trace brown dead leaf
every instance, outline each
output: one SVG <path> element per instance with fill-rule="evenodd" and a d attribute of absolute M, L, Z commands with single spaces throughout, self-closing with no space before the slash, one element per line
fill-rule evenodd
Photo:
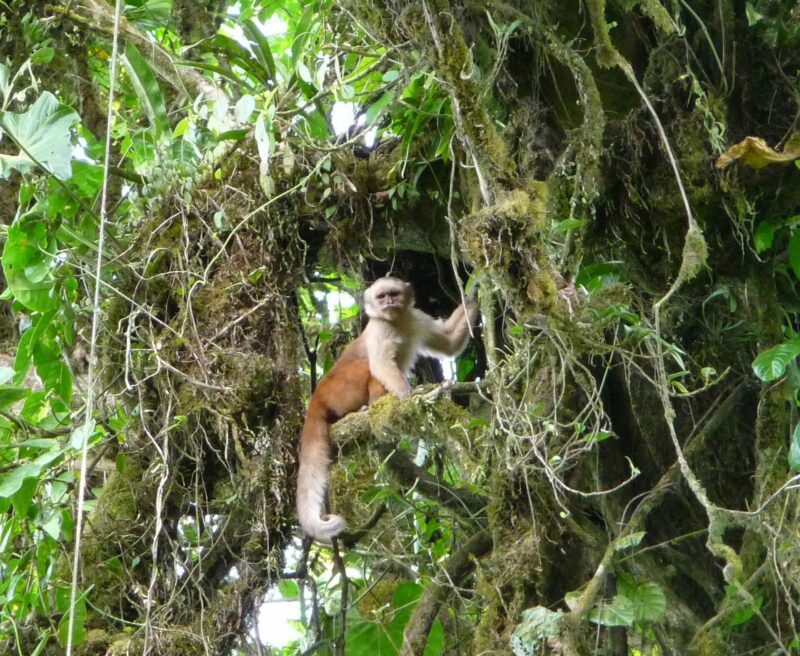
<path fill-rule="evenodd" d="M 753 168 L 761 168 L 771 164 L 789 162 L 800 158 L 800 133 L 795 132 L 784 147 L 782 153 L 770 148 L 762 138 L 748 136 L 742 141 L 730 148 L 717 159 L 715 163 L 716 168 L 723 169 L 727 167 L 736 160 L 740 160 L 745 164 Z"/>

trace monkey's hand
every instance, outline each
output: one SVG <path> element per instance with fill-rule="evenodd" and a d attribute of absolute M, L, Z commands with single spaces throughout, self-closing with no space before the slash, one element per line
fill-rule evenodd
<path fill-rule="evenodd" d="M 399 388 L 394 390 L 389 390 L 394 392 L 399 399 L 403 399 L 407 397 L 411 394 L 412 390 L 411 386 L 405 381 L 405 385 Z"/>
<path fill-rule="evenodd" d="M 476 292 L 477 286 L 474 286 L 467 296 L 465 296 L 464 305 L 464 309 L 467 316 L 468 322 L 471 327 L 475 327 L 478 323 L 480 316 L 480 314 L 476 296 Z"/>

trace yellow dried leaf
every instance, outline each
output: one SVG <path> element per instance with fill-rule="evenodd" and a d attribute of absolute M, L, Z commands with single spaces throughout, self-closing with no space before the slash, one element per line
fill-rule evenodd
<path fill-rule="evenodd" d="M 776 151 L 768 146 L 762 138 L 756 137 L 747 137 L 742 141 L 730 148 L 717 159 L 715 163 L 716 168 L 723 169 L 727 167 L 736 160 L 740 160 L 745 164 L 753 168 L 761 168 L 771 164 L 789 162 L 800 158 L 800 133 L 794 133 L 781 152 Z"/>

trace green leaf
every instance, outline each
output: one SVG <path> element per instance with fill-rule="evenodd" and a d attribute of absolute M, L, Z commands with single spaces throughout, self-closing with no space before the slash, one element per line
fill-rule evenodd
<path fill-rule="evenodd" d="M 462 357 L 456 361 L 456 379 L 459 381 L 465 381 L 475 368 L 475 363 L 472 358 Z"/>
<path fill-rule="evenodd" d="M 276 69 L 272 53 L 267 40 L 260 28 L 252 21 L 252 20 L 249 19 L 240 21 L 244 32 L 250 41 L 256 43 L 252 49 L 259 62 L 267 74 L 269 80 L 274 81 L 276 76 Z"/>
<path fill-rule="evenodd" d="M 122 61 L 135 92 L 156 132 L 156 137 L 168 132 L 170 127 L 163 93 L 150 66 L 135 46 L 129 41 Z"/>
<path fill-rule="evenodd" d="M 74 618 L 72 636 L 72 644 L 77 647 L 84 642 L 86 635 L 84 624 L 86 617 L 86 612 L 85 599 L 82 594 L 76 601 L 75 606 L 72 610 L 74 613 Z M 63 646 L 67 645 L 69 633 L 69 621 L 70 611 L 68 610 L 64 615 L 59 623 L 58 630 L 58 641 Z"/>
<path fill-rule="evenodd" d="M 72 397 L 73 382 L 71 373 L 69 368 L 63 360 L 59 349 L 58 354 L 48 361 L 36 365 L 36 371 L 48 391 L 55 392 L 62 399 L 68 403 Z"/>
<path fill-rule="evenodd" d="M 72 432 L 70 438 L 70 446 L 77 451 L 80 451 L 83 447 L 84 443 L 92 436 L 95 426 L 95 422 L 92 420 L 75 428 Z"/>
<path fill-rule="evenodd" d="M 14 445 L 20 448 L 26 448 L 52 450 L 59 447 L 59 441 L 54 438 L 32 438 Z"/>
<path fill-rule="evenodd" d="M 793 361 L 800 353 L 800 336 L 799 336 L 761 352 L 753 361 L 752 366 L 754 372 L 758 378 L 765 382 L 769 382 L 778 379 L 783 375 L 788 364 Z"/>
<path fill-rule="evenodd" d="M 0 385 L 0 409 L 5 410 L 9 408 L 19 401 L 25 399 L 30 394 L 31 390 L 23 387 L 15 387 L 7 385 Z"/>
<path fill-rule="evenodd" d="M 800 423 L 795 427 L 790 445 L 788 456 L 788 463 L 790 468 L 796 472 L 800 472 Z"/>
<path fill-rule="evenodd" d="M 254 90 L 254 85 L 250 82 L 237 75 L 231 71 L 216 65 L 203 62 L 197 62 L 181 61 L 181 65 L 211 72 L 221 76 L 234 83 L 249 90 Z"/>
<path fill-rule="evenodd" d="M 552 226 L 554 232 L 559 233 L 565 233 L 582 227 L 586 225 L 586 221 L 581 219 L 565 219 L 565 220 L 554 222 Z"/>
<path fill-rule="evenodd" d="M 625 597 L 617 594 L 613 599 L 611 603 L 603 602 L 597 607 L 591 610 L 588 614 L 588 619 L 593 622 L 602 626 L 610 627 L 615 626 L 630 626 L 634 623 L 636 615 L 635 607 L 632 601 Z"/>
<path fill-rule="evenodd" d="M 13 381 L 17 385 L 22 384 L 30 367 L 33 356 L 34 348 L 40 341 L 55 317 L 56 311 L 53 310 L 44 314 L 39 314 L 35 315 L 32 321 L 32 326 L 22 334 L 17 347 L 17 351 L 14 364 L 15 375 Z"/>
<path fill-rule="evenodd" d="M 156 30 L 164 27 L 168 24 L 172 7 L 172 0 L 149 0 L 140 5 L 137 1 L 133 7 L 131 4 L 126 4 L 125 13 L 125 18 L 132 22 L 138 27 L 150 30 Z"/>
<path fill-rule="evenodd" d="M 247 122 L 255 109 L 256 103 L 255 97 L 249 94 L 244 94 L 237 102 L 235 106 L 234 115 L 237 121 L 241 123 Z"/>
<path fill-rule="evenodd" d="M 60 512 L 51 511 L 43 520 L 39 525 L 45 533 L 55 540 L 59 539 L 61 532 L 62 520 L 62 516 Z"/>
<path fill-rule="evenodd" d="M 278 590 L 283 598 L 291 600 L 299 598 L 299 588 L 296 581 L 287 579 L 283 579 L 278 582 Z"/>
<path fill-rule="evenodd" d="M 762 253 L 770 248 L 773 243 L 775 233 L 780 226 L 775 220 L 763 220 L 757 225 L 754 232 L 754 244 L 757 253 Z"/>
<path fill-rule="evenodd" d="M 58 300 L 53 293 L 54 285 L 52 278 L 42 279 L 41 275 L 43 269 L 49 270 L 54 256 L 55 244 L 47 235 L 46 222 L 36 215 L 26 215 L 15 221 L 8 229 L 7 241 L 2 256 L 2 265 L 9 288 L 17 300 L 30 310 L 45 312 L 58 305 Z M 38 279 L 34 281 L 31 276 Z"/>
<path fill-rule="evenodd" d="M 11 498 L 12 505 L 16 514 L 23 518 L 26 515 L 32 503 L 34 495 L 38 485 L 38 478 L 27 478 L 22 483 L 19 489 L 15 492 Z"/>
<path fill-rule="evenodd" d="M 50 414 L 50 405 L 47 401 L 47 393 L 42 391 L 37 391 L 30 394 L 26 399 L 22 410 L 20 414 L 24 420 L 34 425 L 37 425 L 44 421 Z"/>
<path fill-rule="evenodd" d="M 383 110 L 385 108 L 389 105 L 393 97 L 390 93 L 384 93 L 379 99 L 368 107 L 365 113 L 365 119 L 366 125 L 372 125 Z"/>
<path fill-rule="evenodd" d="M 217 141 L 234 140 L 234 141 L 239 140 L 245 137 L 249 133 L 249 129 L 245 128 L 239 129 L 229 130 L 221 133 L 216 137 Z"/>
<path fill-rule="evenodd" d="M 627 599 L 632 603 L 634 611 L 634 619 L 636 623 L 652 622 L 659 621 L 666 611 L 666 597 L 659 585 L 649 581 L 642 581 L 636 582 L 631 575 L 623 573 L 617 577 L 617 589 L 620 595 Z"/>
<path fill-rule="evenodd" d="M 304 12 L 294 31 L 294 38 L 292 42 L 292 64 L 295 68 L 302 54 L 306 51 L 306 45 L 311 35 L 311 24 L 317 9 L 312 4 L 305 8 Z"/>
<path fill-rule="evenodd" d="M 347 656 L 374 656 L 378 654 L 385 656 L 396 656 L 403 640 L 403 631 L 423 590 L 423 585 L 411 582 L 407 582 L 399 585 L 394 592 L 391 608 L 387 614 L 388 621 L 378 622 L 363 618 L 355 611 L 348 614 L 347 631 Z M 426 647 L 424 651 L 424 656 L 438 656 L 444 651 L 444 632 L 438 618 L 429 633 Z"/>
<path fill-rule="evenodd" d="M 748 604 L 735 610 L 731 615 L 729 621 L 729 626 L 734 627 L 747 623 L 763 605 L 763 595 L 759 595 L 753 598 L 754 604 Z M 726 598 L 731 599 L 739 596 L 733 586 L 726 586 Z"/>
<path fill-rule="evenodd" d="M 82 161 L 75 161 L 73 164 L 73 173 L 71 181 L 75 184 L 81 197 L 86 198 L 94 199 L 102 187 L 103 177 L 103 167 Z"/>
<path fill-rule="evenodd" d="M 400 71 L 395 68 L 387 70 L 382 77 L 383 82 L 389 83 L 399 79 L 400 75 Z"/>
<path fill-rule="evenodd" d="M 9 75 L 9 69 L 4 65 L 0 63 L 0 96 L 5 97 L 9 94 L 10 90 L 8 86 L 10 76 Z"/>
<path fill-rule="evenodd" d="M 43 466 L 34 461 L 23 464 L 6 473 L 0 474 L 0 497 L 7 498 L 13 497 L 22 486 L 27 479 L 38 478 L 41 473 Z"/>
<path fill-rule="evenodd" d="M 311 73 L 308 67 L 303 60 L 298 61 L 296 66 L 297 74 L 302 81 L 308 84 L 313 86 L 313 78 Z"/>
<path fill-rule="evenodd" d="M 763 20 L 763 16 L 754 8 L 752 3 L 747 2 L 745 7 L 748 24 L 748 27 L 751 27 Z"/>
<path fill-rule="evenodd" d="M 9 498 L 16 494 L 23 484 L 28 479 L 37 479 L 48 465 L 62 456 L 64 451 L 62 447 L 56 450 L 49 451 L 39 456 L 35 460 L 23 464 L 8 472 L 0 474 L 0 497 Z"/>
<path fill-rule="evenodd" d="M 47 64 L 51 62 L 54 56 L 55 50 L 51 47 L 42 47 L 36 51 L 31 55 L 30 60 L 32 64 Z"/>
<path fill-rule="evenodd" d="M 793 233 L 788 246 L 788 261 L 796 277 L 800 278 L 800 230 L 798 230 Z"/>
<path fill-rule="evenodd" d="M 583 286 L 591 293 L 595 292 L 607 285 L 616 283 L 626 278 L 622 267 L 623 263 L 615 261 L 590 264 L 582 267 L 575 278 L 575 286 Z"/>
<path fill-rule="evenodd" d="M 584 437 L 583 440 L 588 443 L 594 443 L 603 441 L 612 437 L 613 433 L 606 431 L 596 431 Z"/>
<path fill-rule="evenodd" d="M 216 34 L 208 43 L 210 49 L 221 49 L 227 51 L 229 63 L 233 64 L 239 67 L 249 75 L 258 80 L 263 86 L 267 86 L 270 81 L 269 73 L 251 53 L 247 48 L 234 39 L 222 34 Z M 218 70 L 214 71 L 222 74 L 222 70 Z"/>
<path fill-rule="evenodd" d="M 71 108 L 61 104 L 50 92 L 43 92 L 28 110 L 20 114 L 9 112 L 0 112 L 0 132 L 6 132 L 19 150 L 18 154 L 0 154 L 0 178 L 8 178 L 13 169 L 26 174 L 37 164 L 60 179 L 67 180 L 71 175 L 72 144 L 71 139 L 71 127 L 80 120 L 78 116 Z"/>

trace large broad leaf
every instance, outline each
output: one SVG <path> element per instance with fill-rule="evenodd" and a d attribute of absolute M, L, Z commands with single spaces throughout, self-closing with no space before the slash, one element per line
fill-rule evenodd
<path fill-rule="evenodd" d="M 42 473 L 48 465 L 63 455 L 65 449 L 61 448 L 60 449 L 49 451 L 41 455 L 34 460 L 21 465 L 10 471 L 0 474 L 0 497 L 5 498 L 11 497 L 22 487 L 26 480 L 31 479 L 39 478 Z"/>
<path fill-rule="evenodd" d="M 377 654 L 384 656 L 395 656 L 402 644 L 404 630 L 423 590 L 423 586 L 412 582 L 399 584 L 393 595 L 389 621 L 384 623 L 364 619 L 354 612 L 348 616 L 346 643 L 347 656 L 373 656 Z M 444 651 L 444 631 L 438 618 L 431 629 L 423 656 L 437 656 Z"/>
<path fill-rule="evenodd" d="M 135 92 L 156 131 L 157 137 L 170 130 L 164 95 L 150 66 L 138 50 L 132 43 L 128 43 L 123 61 L 127 73 L 130 79 Z"/>
<path fill-rule="evenodd" d="M 8 229 L 8 235 L 2 257 L 2 265 L 8 286 L 15 298 L 31 311 L 47 312 L 57 305 L 58 299 L 53 295 L 54 283 L 51 273 L 51 267 L 55 251 L 55 244 L 53 239 L 47 235 L 46 222 L 37 216 L 27 215 L 14 222 Z"/>
<path fill-rule="evenodd" d="M 617 591 L 632 603 L 634 611 L 634 618 L 636 623 L 653 622 L 661 619 L 666 610 L 666 598 L 662 589 L 655 583 L 648 581 L 642 581 L 636 582 L 631 575 L 620 575 L 617 580 Z"/>
<path fill-rule="evenodd" d="M 626 597 L 617 594 L 610 603 L 606 602 L 602 602 L 599 606 L 591 610 L 588 615 L 588 619 L 593 622 L 602 626 L 610 627 L 615 626 L 632 626 L 636 617 L 636 609 L 634 603 Z"/>
<path fill-rule="evenodd" d="M 769 382 L 778 379 L 783 375 L 788 364 L 794 360 L 800 353 L 800 337 L 799 336 L 766 350 L 759 354 L 752 363 L 752 367 L 755 373 L 762 381 Z"/>
<path fill-rule="evenodd" d="M 37 164 L 60 179 L 65 180 L 71 177 L 72 142 L 70 128 L 79 121 L 78 115 L 70 108 L 61 104 L 50 92 L 44 92 L 27 111 L 20 114 L 9 112 L 0 112 L 0 130 L 8 135 L 20 151 L 16 154 L 0 154 L 0 178 L 7 178 L 13 169 L 25 174 Z"/>

